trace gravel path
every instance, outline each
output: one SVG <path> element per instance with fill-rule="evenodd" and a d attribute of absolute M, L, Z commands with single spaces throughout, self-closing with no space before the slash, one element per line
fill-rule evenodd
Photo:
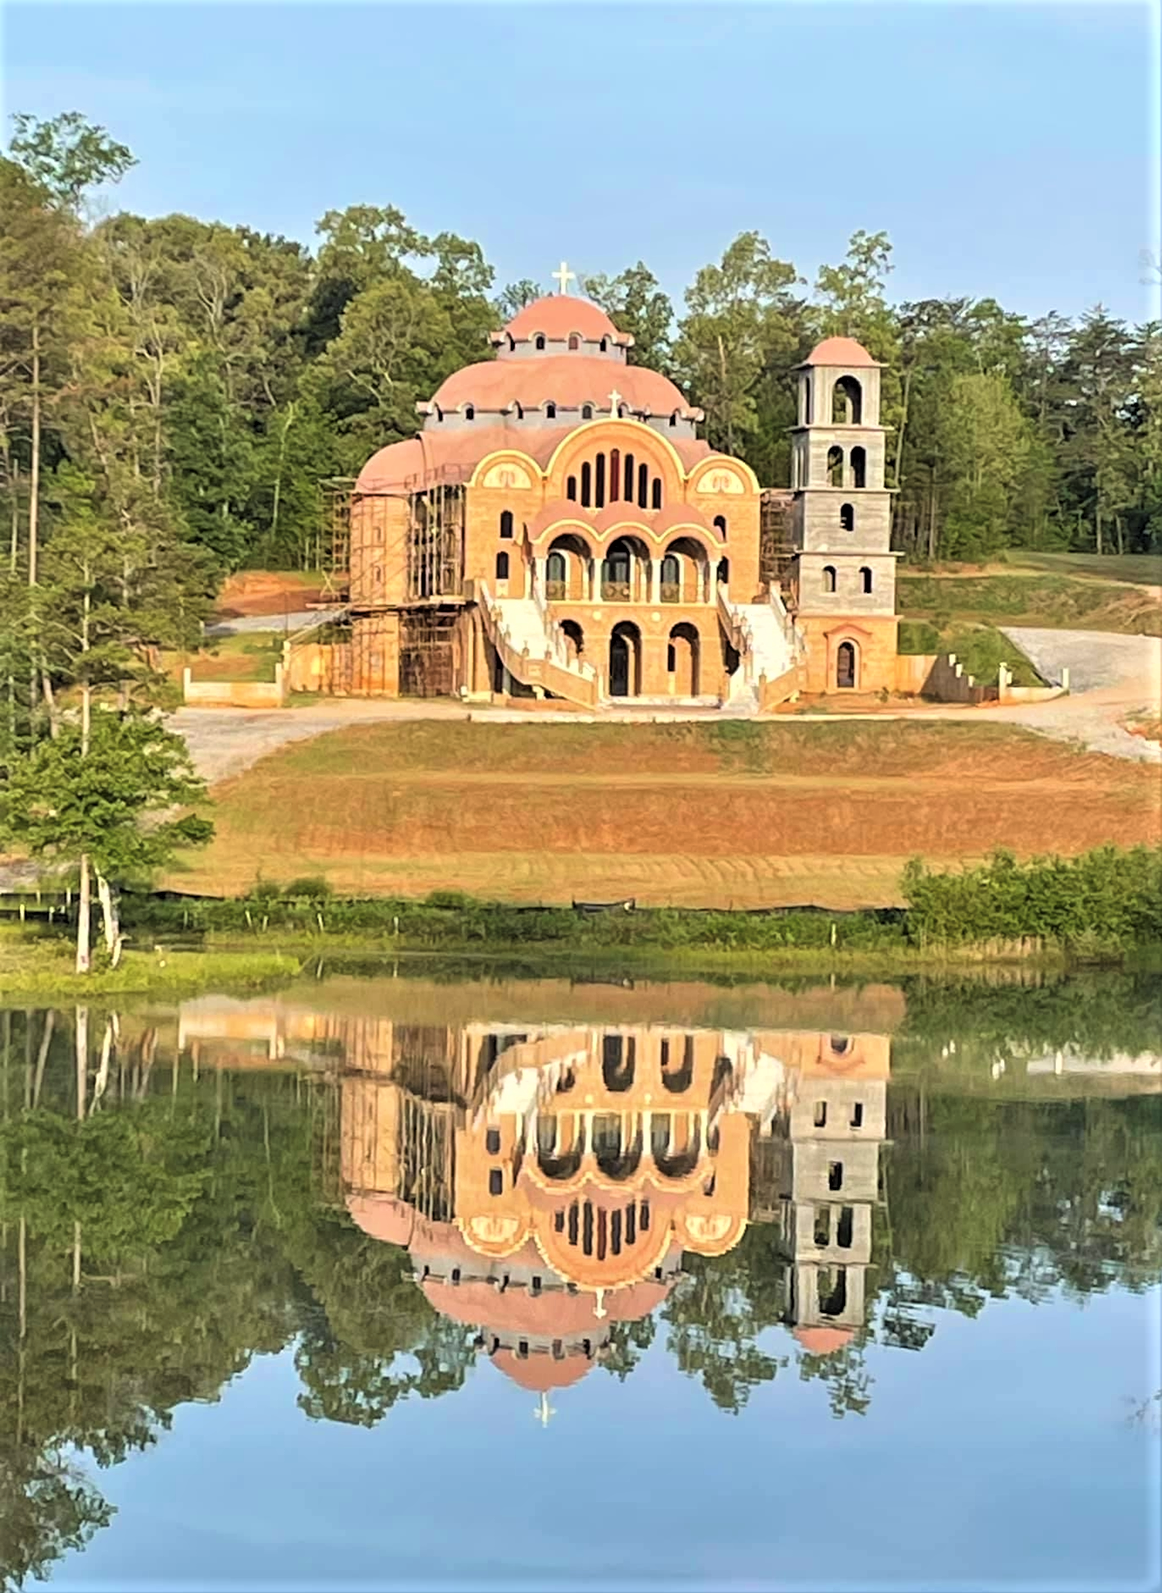
<path fill-rule="evenodd" d="M 290 634 L 312 624 L 320 625 L 341 613 L 341 608 L 330 610 L 313 609 L 266 615 L 239 616 L 206 625 L 206 635 L 211 637 L 260 632 L 285 632 Z"/>
<path fill-rule="evenodd" d="M 1060 684 L 1062 667 L 1070 670 L 1070 695 L 1039 705 L 1032 704 L 990 710 L 989 721 L 1015 723 L 1058 739 L 1079 743 L 1088 750 L 1137 761 L 1162 763 L 1162 746 L 1124 729 L 1125 718 L 1142 713 L 1156 718 L 1162 711 L 1162 638 L 1014 627 L 1004 631 L 1024 652 L 1044 679 Z"/>

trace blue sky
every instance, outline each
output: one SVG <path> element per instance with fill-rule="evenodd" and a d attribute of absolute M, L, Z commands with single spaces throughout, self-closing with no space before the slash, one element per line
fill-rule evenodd
<path fill-rule="evenodd" d="M 150 215 L 177 210 L 310 240 L 322 212 L 355 203 L 396 204 L 422 231 L 452 230 L 480 240 L 501 282 L 527 275 L 544 282 L 563 254 L 578 269 L 615 271 L 641 257 L 674 296 L 743 229 L 756 228 L 809 279 L 821 262 L 839 261 L 854 229 L 888 230 L 895 246 L 894 296 L 991 295 L 1020 313 L 1077 312 L 1099 300 L 1129 320 L 1156 313 L 1138 256 L 1158 248 L 1157 7 L 1142 5 L 797 4 L 407 6 L 44 4 L 7 5 L 3 21 L 4 112 L 80 110 L 130 145 L 141 162 L 120 187 L 118 204 Z"/>

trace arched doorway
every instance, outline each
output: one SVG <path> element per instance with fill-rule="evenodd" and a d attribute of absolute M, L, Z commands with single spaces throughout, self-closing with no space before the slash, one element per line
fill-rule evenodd
<path fill-rule="evenodd" d="M 611 635 L 609 653 L 609 693 L 611 697 L 626 697 L 640 695 L 641 684 L 641 639 L 638 627 L 630 621 L 622 621 L 615 626 Z"/>
<path fill-rule="evenodd" d="M 667 661 L 669 690 L 672 695 L 693 697 L 699 695 L 700 653 L 700 639 L 696 626 L 683 622 L 673 627 L 669 634 Z"/>
<path fill-rule="evenodd" d="M 574 660 L 580 659 L 584 652 L 584 636 L 582 628 L 578 622 L 570 619 L 561 622 L 560 627 L 565 637 L 569 655 Z"/>
<path fill-rule="evenodd" d="M 838 646 L 836 658 L 836 687 L 842 689 L 854 689 L 857 684 L 858 656 L 855 644 L 850 641 L 844 641 Z"/>

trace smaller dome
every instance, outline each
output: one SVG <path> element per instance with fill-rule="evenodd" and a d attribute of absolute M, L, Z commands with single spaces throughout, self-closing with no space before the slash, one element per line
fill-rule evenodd
<path fill-rule="evenodd" d="M 849 337 L 836 336 L 827 338 L 819 343 L 804 362 L 803 366 L 819 366 L 853 368 L 858 367 L 875 367 L 879 364 L 860 343 Z"/>
<path fill-rule="evenodd" d="M 493 340 L 507 335 L 518 341 L 528 340 L 538 334 L 544 334 L 549 340 L 562 341 L 575 332 L 587 341 L 599 341 L 604 337 L 626 347 L 634 342 L 631 337 L 618 331 L 605 311 L 590 300 L 568 295 L 557 294 L 540 298 L 522 308 Z"/>
<path fill-rule="evenodd" d="M 817 1326 L 795 1329 L 794 1336 L 803 1349 L 808 1353 L 814 1355 L 825 1355 L 830 1354 L 844 1347 L 853 1337 L 852 1330 L 825 1326 Z"/>

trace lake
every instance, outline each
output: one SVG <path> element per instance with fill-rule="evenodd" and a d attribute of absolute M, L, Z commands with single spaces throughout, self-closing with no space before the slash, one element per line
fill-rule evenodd
<path fill-rule="evenodd" d="M 371 1588 L 1157 1588 L 1162 1436 L 1162 1015 L 1157 980 L 1118 973 L 1049 981 L 699 983 L 497 974 L 413 964 L 362 976 L 322 970 L 274 995 L 0 1013 L 0 1399 L 0 1568 L 6 1586 L 45 1578 L 57 1589 Z"/>

